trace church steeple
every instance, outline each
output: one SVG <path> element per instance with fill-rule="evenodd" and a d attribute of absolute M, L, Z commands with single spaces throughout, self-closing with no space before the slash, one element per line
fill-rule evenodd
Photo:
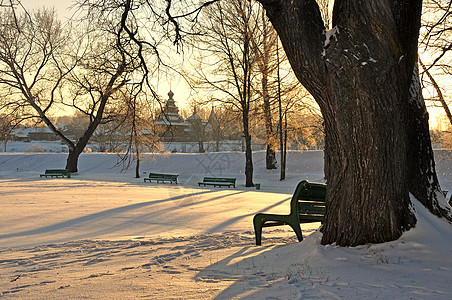
<path fill-rule="evenodd" d="M 168 93 L 169 101 L 173 100 L 174 102 L 173 98 L 174 94 L 171 89 Z"/>
<path fill-rule="evenodd" d="M 183 117 L 179 115 L 179 109 L 176 105 L 174 98 L 173 100 L 174 93 L 170 90 L 168 93 L 168 99 L 164 107 L 162 112 L 158 117 L 156 124 L 174 125 L 175 124 L 179 123 L 183 123 L 184 121 Z"/>

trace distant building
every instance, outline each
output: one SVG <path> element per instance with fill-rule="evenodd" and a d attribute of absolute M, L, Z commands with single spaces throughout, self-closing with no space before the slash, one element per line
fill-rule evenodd
<path fill-rule="evenodd" d="M 210 133 L 219 126 L 219 124 L 213 108 L 212 108 L 211 113 L 207 122 L 202 120 L 202 119 L 196 112 L 196 108 L 192 115 L 185 120 L 179 113 L 179 109 L 176 105 L 173 92 L 169 90 L 168 97 L 169 97 L 161 112 L 156 119 L 155 124 L 158 128 L 163 141 L 168 142 L 202 142 L 212 138 Z"/>
<path fill-rule="evenodd" d="M 27 141 L 25 142 L 34 141 L 52 141 L 59 140 L 59 139 L 50 129 L 46 127 L 42 128 L 27 127 L 23 127 L 21 128 L 17 128 L 13 130 L 11 135 L 12 135 L 13 140 L 20 141 Z"/>
<path fill-rule="evenodd" d="M 174 98 L 173 100 L 174 93 L 170 90 L 168 94 L 169 99 L 167 101 L 162 111 L 158 116 L 155 124 L 159 128 L 160 134 L 163 139 L 164 140 L 179 141 L 184 138 L 184 134 L 188 124 L 185 122 L 183 117 L 179 115 L 179 109 L 176 105 Z"/>

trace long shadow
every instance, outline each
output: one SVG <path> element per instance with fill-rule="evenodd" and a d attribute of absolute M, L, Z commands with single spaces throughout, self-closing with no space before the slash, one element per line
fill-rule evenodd
<path fill-rule="evenodd" d="M 228 226 L 240 220 L 254 215 L 259 212 L 253 212 L 248 214 L 247 214 L 228 219 L 214 227 L 204 233 L 215 232 L 219 230 L 224 227 Z M 291 197 L 287 198 L 286 198 L 267 207 L 263 210 L 261 211 L 267 211 L 291 199 Z"/>
<path fill-rule="evenodd" d="M 126 206 L 115 208 L 81 217 L 48 226 L 36 229 L 14 233 L 0 235 L 0 239 L 16 237 L 39 234 L 46 233 L 53 231 L 59 230 L 63 228 L 73 226 L 85 222 L 93 221 L 93 220 L 110 216 L 131 210 L 154 205 L 161 203 L 172 201 L 179 200 L 188 196 L 195 196 L 215 192 L 211 190 L 204 190 L 197 193 L 188 194 L 184 194 L 179 196 L 172 197 L 165 199 L 145 202 L 133 204 Z"/>
<path fill-rule="evenodd" d="M 102 231 L 92 232 L 91 235 L 111 233 L 114 232 L 118 229 L 122 229 L 126 228 L 129 224 L 133 224 L 138 222 L 141 220 L 148 220 L 156 215 L 163 215 L 167 213 L 171 213 L 175 218 L 179 219 L 180 215 L 177 211 L 181 209 L 185 209 L 186 205 L 181 206 L 165 208 L 160 210 L 154 211 L 152 213 L 146 214 L 140 216 L 116 225 L 107 229 L 109 230 L 102 229 Z M 224 195 L 217 196 L 203 201 L 197 201 L 195 204 L 211 202 L 214 201 L 231 196 L 239 194 L 244 193 L 244 191 L 238 191 L 232 194 Z M 215 192 L 218 190 L 211 190 L 207 192 L 188 194 L 170 198 L 172 200 L 177 200 L 186 197 L 194 196 L 205 193 L 211 192 Z M 70 239 L 84 238 L 87 236 L 81 236 L 72 238 Z M 164 221 L 168 222 L 168 218 Z M 161 221 L 161 218 L 157 219 Z M 155 203 L 156 201 L 152 202 Z"/>
<path fill-rule="evenodd" d="M 83 182 L 101 182 L 122 184 L 126 186 L 153 187 L 157 186 L 180 187 L 197 189 L 202 187 L 188 183 L 184 178 L 185 174 L 179 174 L 180 181 L 177 185 L 168 183 L 161 184 L 155 183 L 143 182 L 144 176 L 140 178 L 132 178 L 125 174 L 117 173 L 118 177 L 102 178 L 102 174 L 96 174 L 100 177 L 96 177 L 89 173 L 77 174 L 74 175 L 70 178 L 39 178 L 40 173 L 36 173 L 34 177 L 28 176 L 16 178 L 0 178 L 1 179 L 13 183 L 17 182 L 28 183 L 32 187 L 33 182 L 48 181 L 50 182 L 55 181 L 70 181 L 75 180 Z M 269 192 L 280 194 L 289 194 L 293 192 L 291 186 L 286 189 L 279 189 L 277 188 Z M 294 176 L 288 175 L 287 179 L 292 180 L 296 178 L 296 182 L 302 180 L 307 177 L 298 175 Z M 241 185 L 237 185 L 235 190 L 250 191 L 256 191 L 248 187 Z M 65 185 L 61 188 L 68 188 L 72 185 Z M 224 190 L 219 188 L 212 188 L 212 190 Z M 206 186 L 201 188 L 206 190 Z"/>
<path fill-rule="evenodd" d="M 214 299 L 234 299 L 240 295 L 231 295 L 234 291 L 236 285 L 247 281 L 251 277 L 256 277 L 256 280 L 262 279 L 262 275 L 271 275 L 269 274 L 265 274 L 260 271 L 258 266 L 253 265 L 251 260 L 248 269 L 257 268 L 253 271 L 256 274 L 246 274 L 237 272 L 238 268 L 235 266 L 242 262 L 230 263 L 233 261 L 245 256 L 249 259 L 257 258 L 261 256 L 265 256 L 267 252 L 277 248 L 283 247 L 286 245 L 276 245 L 278 246 L 266 247 L 264 249 L 261 247 L 248 246 L 241 248 L 237 251 L 229 256 L 199 271 L 193 278 L 197 281 L 202 281 L 208 279 L 234 281 L 234 283 L 217 295 Z M 243 291 L 240 287 L 238 290 Z M 249 297 L 254 299 L 252 295 Z M 258 299 L 263 299 L 260 296 Z"/>

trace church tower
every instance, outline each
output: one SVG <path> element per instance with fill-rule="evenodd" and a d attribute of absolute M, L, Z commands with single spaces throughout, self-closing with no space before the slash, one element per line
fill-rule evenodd
<path fill-rule="evenodd" d="M 162 114 L 161 112 L 157 119 L 156 125 L 176 125 L 180 124 L 185 122 L 184 121 L 183 117 L 179 115 L 179 109 L 176 105 L 174 98 L 173 100 L 174 93 L 170 90 L 168 93 L 168 97 L 169 97 L 163 109 Z"/>
<path fill-rule="evenodd" d="M 164 141 L 179 141 L 185 139 L 185 131 L 187 124 L 182 116 L 179 115 L 179 109 L 176 105 L 175 101 L 173 97 L 174 93 L 170 90 L 168 93 L 168 99 L 162 111 L 158 116 L 155 125 L 161 128 L 160 131 Z"/>

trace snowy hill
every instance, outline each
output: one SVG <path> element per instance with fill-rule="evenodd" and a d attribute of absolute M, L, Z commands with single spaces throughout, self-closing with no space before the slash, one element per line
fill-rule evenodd
<path fill-rule="evenodd" d="M 289 152 L 286 181 L 279 181 L 279 170 L 264 170 L 264 152 L 254 153 L 255 181 L 263 184 L 261 190 L 244 187 L 244 154 L 236 152 L 189 154 L 147 155 L 141 165 L 141 174 L 153 171 L 179 174 L 180 184 L 144 183 L 142 178 L 134 178 L 134 168 L 123 171 L 114 154 L 87 153 L 80 156 L 79 173 L 68 179 L 42 179 L 38 176 L 47 168 L 64 168 L 67 154 L 47 153 L 0 153 L 0 297 L 7 299 L 124 299 L 137 298 L 162 299 L 452 299 L 452 225 L 431 215 L 413 198 L 418 224 L 395 242 L 346 248 L 320 245 L 321 233 L 317 231 L 319 223 L 301 224 L 305 240 L 298 243 L 292 230 L 287 226 L 264 228 L 262 246 L 255 246 L 252 218 L 258 212 L 287 213 L 289 200 L 299 180 L 323 181 L 323 151 Z M 443 189 L 452 191 L 452 154 L 446 151 L 435 151 L 438 175 Z M 238 178 L 238 188 L 200 188 L 196 183 L 207 175 L 232 176 Z"/>
<path fill-rule="evenodd" d="M 236 177 L 240 183 L 245 181 L 244 169 L 245 161 L 244 154 L 240 152 L 219 152 L 216 153 L 192 154 L 188 153 L 148 154 L 143 155 L 140 167 L 140 173 L 143 178 L 149 172 L 162 172 L 178 174 L 183 185 L 194 185 L 205 176 L 229 176 Z M 254 181 L 261 183 L 265 186 L 277 189 L 282 186 L 290 186 L 286 193 L 291 193 L 294 187 L 301 180 L 305 179 L 316 182 L 323 182 L 323 151 L 289 151 L 287 160 L 286 181 L 279 182 L 280 170 L 265 170 L 265 151 L 253 152 L 254 174 Z M 49 168 L 64 168 L 68 155 L 64 153 L 0 153 L 0 176 L 11 178 L 22 177 L 33 177 Z M 117 154 L 91 153 L 85 153 L 80 156 L 78 174 L 73 175 L 77 178 L 98 178 L 98 174 L 103 174 L 103 178 L 110 177 L 119 180 L 135 176 L 135 167 L 133 163 L 126 171 Z M 452 190 L 452 152 L 445 150 L 435 150 L 436 167 L 441 185 L 444 190 Z M 279 160 L 279 152 L 276 156 Z"/>

